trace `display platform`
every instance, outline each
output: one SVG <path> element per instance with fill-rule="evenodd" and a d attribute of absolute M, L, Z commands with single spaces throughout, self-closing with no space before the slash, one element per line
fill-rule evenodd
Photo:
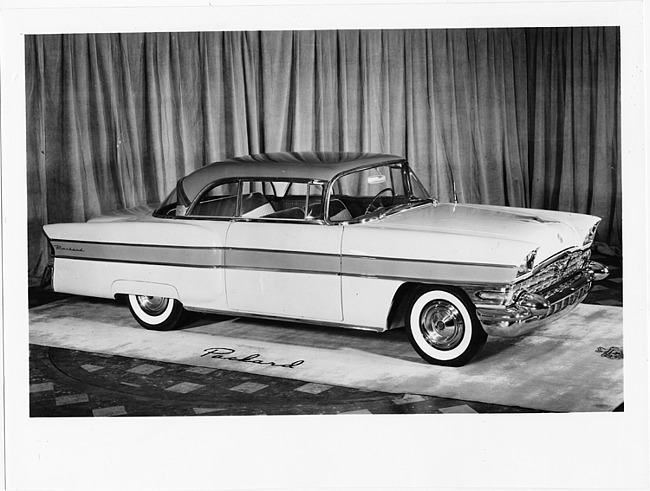
<path fill-rule="evenodd" d="M 404 329 L 381 333 L 376 333 L 310 325 L 209 315 L 201 316 L 182 330 L 167 332 L 146 331 L 136 323 L 125 304 L 104 300 L 73 297 L 30 310 L 30 343 L 39 345 L 267 375 L 310 382 L 403 394 L 417 394 L 558 412 L 594 412 L 611 411 L 623 402 L 623 335 L 622 308 L 591 305 L 581 305 L 566 317 L 525 337 L 514 339 L 490 338 L 481 353 L 468 365 L 456 369 L 428 365 L 412 350 Z"/>

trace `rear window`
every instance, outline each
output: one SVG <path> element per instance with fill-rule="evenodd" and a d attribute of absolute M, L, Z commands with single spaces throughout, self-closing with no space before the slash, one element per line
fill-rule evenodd
<path fill-rule="evenodd" d="M 176 198 L 176 187 L 163 201 L 154 212 L 153 215 L 157 217 L 171 217 L 176 216 L 177 201 Z"/>

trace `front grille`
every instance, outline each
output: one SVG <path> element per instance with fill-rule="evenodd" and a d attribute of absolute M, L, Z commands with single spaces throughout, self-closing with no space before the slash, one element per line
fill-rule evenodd
<path fill-rule="evenodd" d="M 530 277 L 516 284 L 518 290 L 524 290 L 533 293 L 539 293 L 550 289 L 556 284 L 561 283 L 570 278 L 580 271 L 587 263 L 590 257 L 590 250 L 582 251 L 578 250 L 569 252 L 560 256 L 552 262 L 544 266 Z"/>
<path fill-rule="evenodd" d="M 552 304 L 550 311 L 544 316 L 546 317 L 550 316 L 564 309 L 580 300 L 588 293 L 591 283 L 589 283 L 574 292 L 570 295 L 565 297 L 559 301 Z"/>

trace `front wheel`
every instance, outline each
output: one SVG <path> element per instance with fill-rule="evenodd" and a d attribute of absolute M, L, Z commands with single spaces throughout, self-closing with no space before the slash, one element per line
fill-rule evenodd
<path fill-rule="evenodd" d="M 430 287 L 416 291 L 411 301 L 406 320 L 406 325 L 410 342 L 416 351 L 423 359 L 432 364 L 448 366 L 462 366 L 471 360 L 486 342 L 487 336 L 476 315 L 474 307 L 470 302 L 450 290 Z"/>
<path fill-rule="evenodd" d="M 131 313 L 140 325 L 149 330 L 166 331 L 172 330 L 180 325 L 184 311 L 182 304 L 176 299 L 162 297 L 130 294 L 128 297 L 128 303 Z"/>

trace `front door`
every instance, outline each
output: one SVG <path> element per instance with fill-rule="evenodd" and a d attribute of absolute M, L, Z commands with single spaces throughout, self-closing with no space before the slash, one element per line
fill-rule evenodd
<path fill-rule="evenodd" d="M 230 310 L 267 315 L 328 321 L 342 321 L 340 262 L 340 247 L 343 227 L 304 220 L 277 220 L 271 221 L 257 220 L 243 221 L 231 223 L 226 240 L 225 260 L 227 301 Z"/>

